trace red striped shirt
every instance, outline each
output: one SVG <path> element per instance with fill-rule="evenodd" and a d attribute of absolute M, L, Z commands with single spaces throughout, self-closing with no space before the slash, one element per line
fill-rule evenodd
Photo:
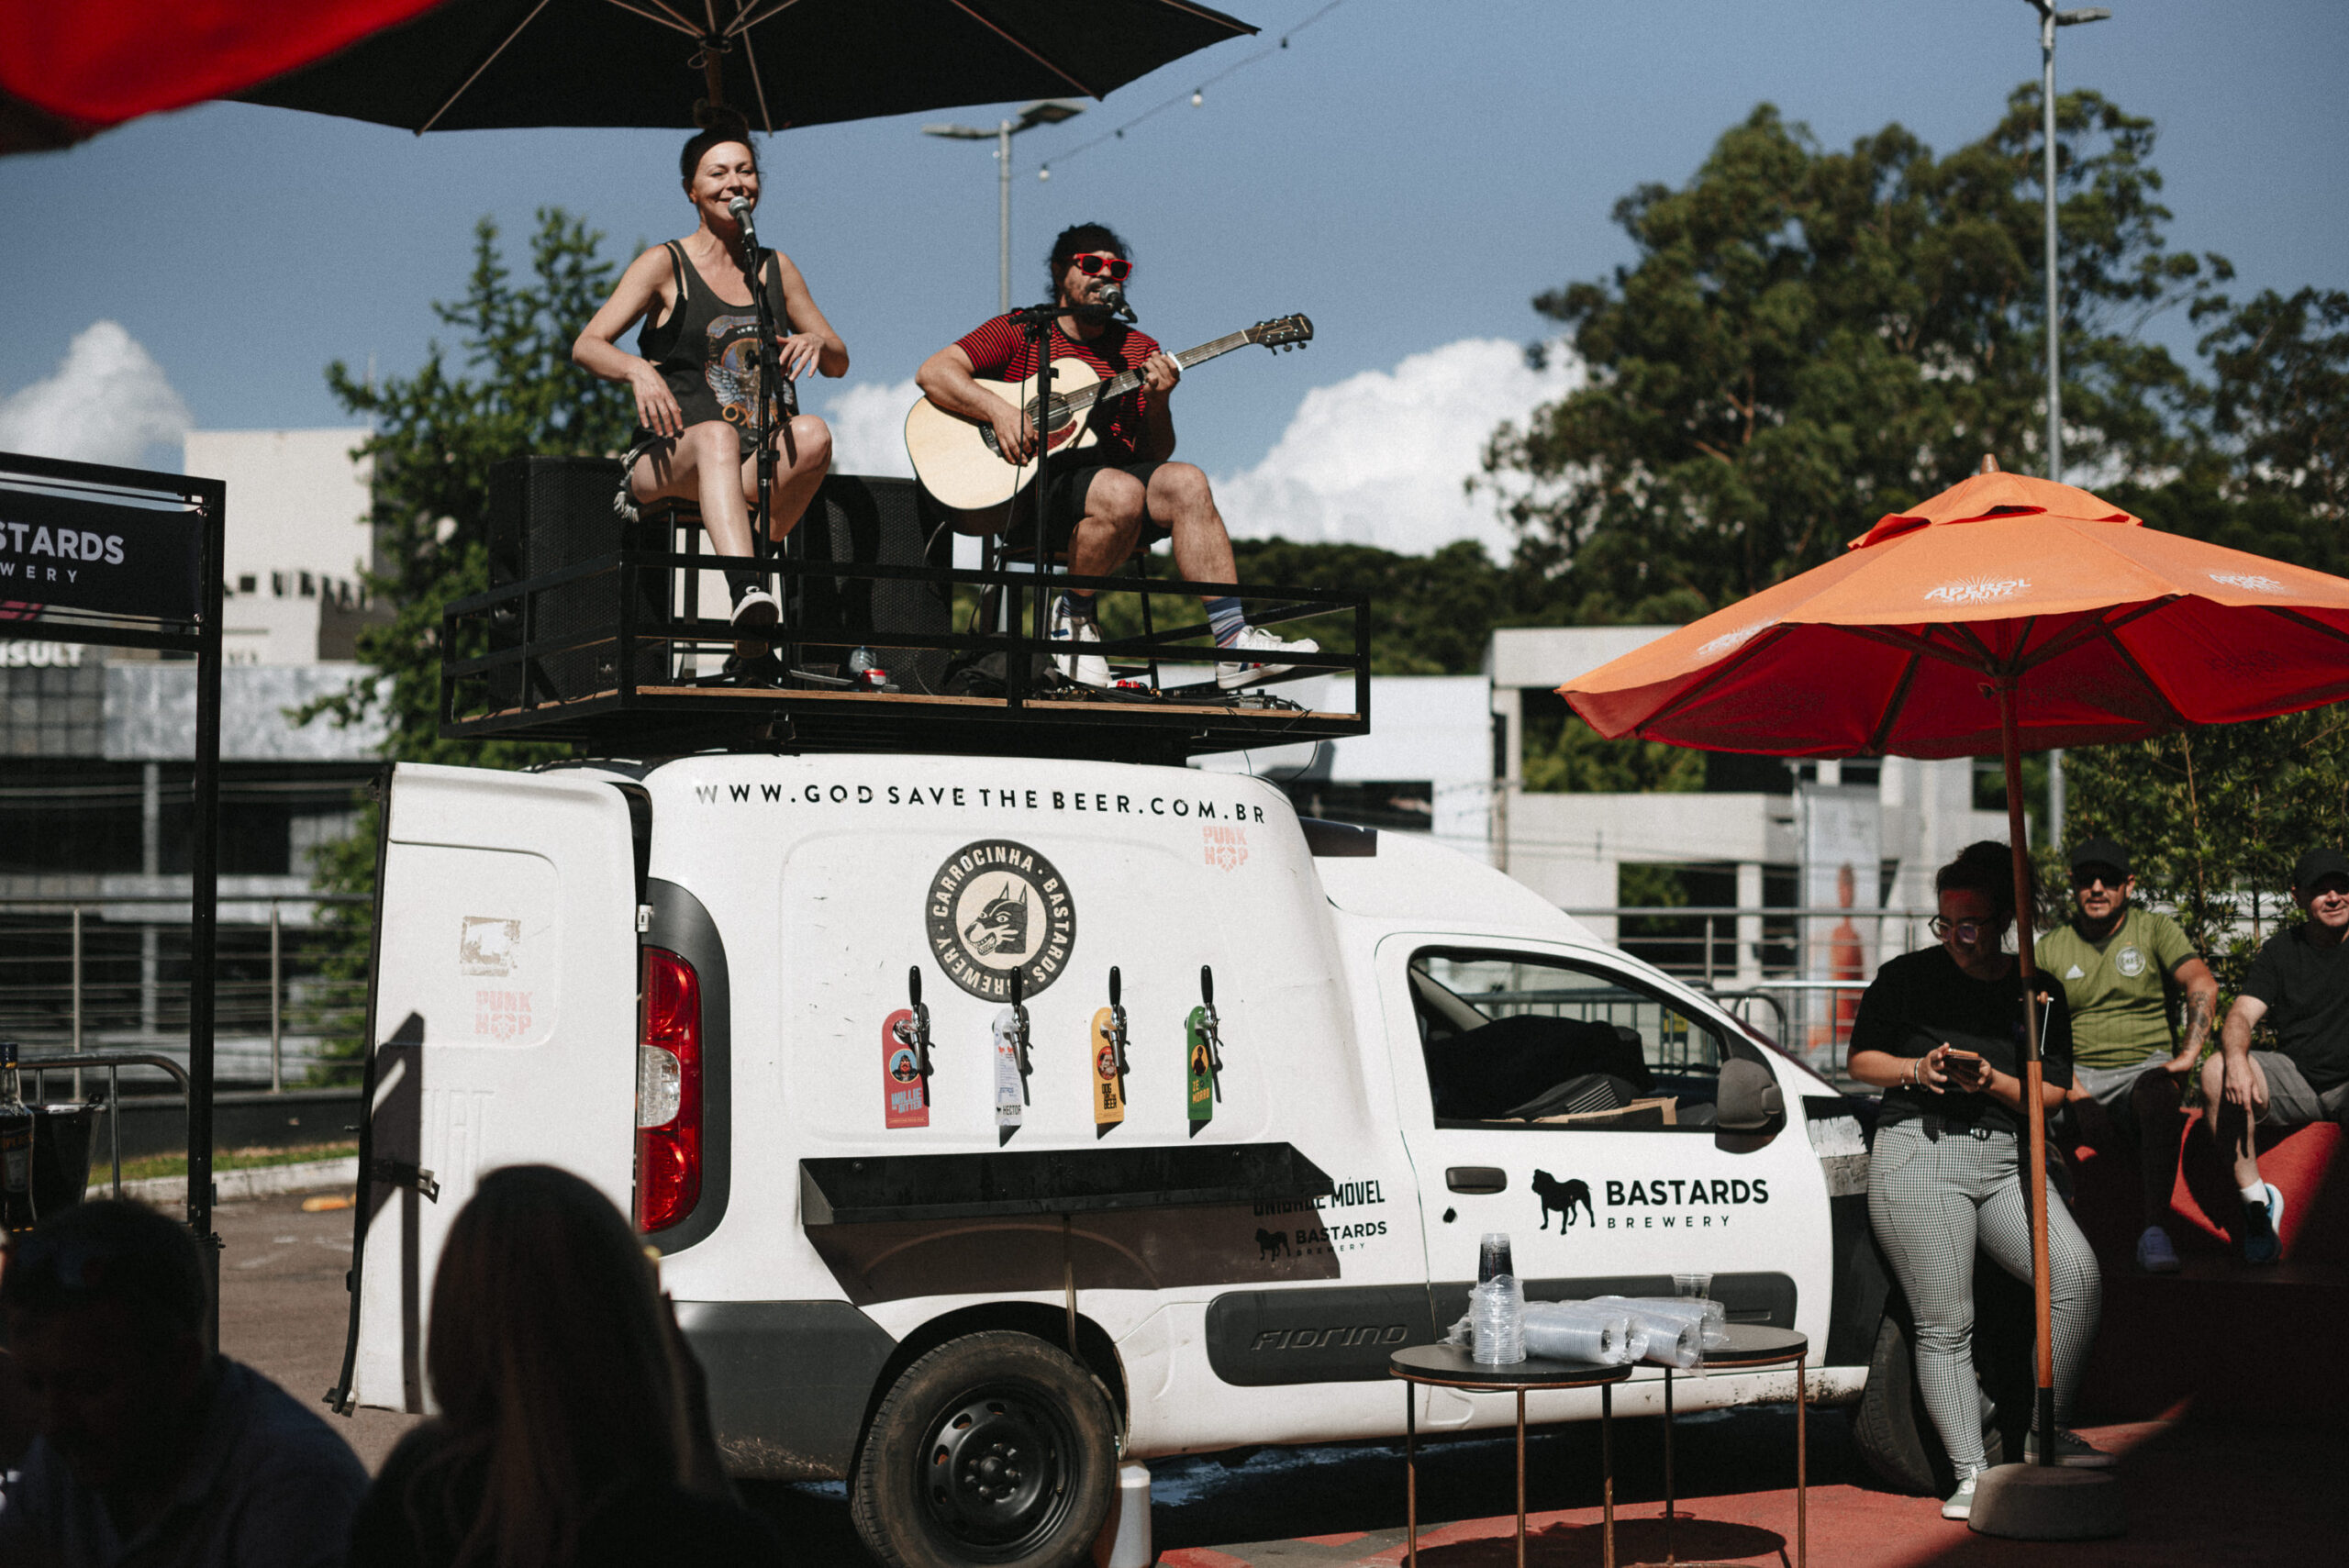
<path fill-rule="evenodd" d="M 1082 361 L 1104 380 L 1138 367 L 1162 350 L 1155 339 L 1114 321 L 1099 338 L 1088 342 L 1065 336 L 1055 320 L 1050 328 L 1049 357 Z M 1004 316 L 988 321 L 956 341 L 978 376 L 1017 383 L 1034 373 L 1033 349 L 1024 330 Z M 1130 461 L 1136 456 L 1154 397 L 1145 387 L 1095 410 L 1093 423 L 1102 447 L 1116 455 L 1111 461 Z"/>

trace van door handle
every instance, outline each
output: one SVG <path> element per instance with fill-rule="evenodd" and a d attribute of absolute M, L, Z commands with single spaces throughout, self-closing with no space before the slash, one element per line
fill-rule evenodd
<path fill-rule="evenodd" d="M 1488 1195 L 1499 1193 L 1507 1189 L 1508 1178 L 1505 1171 L 1497 1167 L 1463 1166 L 1447 1168 L 1446 1185 L 1454 1193 L 1472 1195 Z"/>

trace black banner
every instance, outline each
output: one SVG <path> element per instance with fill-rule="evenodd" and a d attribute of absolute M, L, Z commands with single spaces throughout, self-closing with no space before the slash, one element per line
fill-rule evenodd
<path fill-rule="evenodd" d="M 0 600 L 185 622 L 195 618 L 200 606 L 204 548 L 204 524 L 193 511 L 139 508 L 95 500 L 0 488 Z"/>

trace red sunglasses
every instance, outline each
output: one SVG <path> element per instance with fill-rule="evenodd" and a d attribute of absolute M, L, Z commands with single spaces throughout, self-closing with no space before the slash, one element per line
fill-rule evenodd
<path fill-rule="evenodd" d="M 1122 282 L 1131 274 L 1132 266 L 1131 261 L 1105 252 L 1087 252 L 1073 256 L 1070 261 L 1086 276 L 1107 275 L 1112 282 Z"/>

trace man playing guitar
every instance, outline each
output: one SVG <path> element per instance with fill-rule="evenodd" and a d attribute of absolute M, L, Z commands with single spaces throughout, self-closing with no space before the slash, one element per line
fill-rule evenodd
<path fill-rule="evenodd" d="M 1197 582 L 1233 583 L 1237 564 L 1205 473 L 1194 465 L 1169 461 L 1177 444 L 1169 399 L 1182 369 L 1154 340 L 1092 307 L 1119 302 L 1132 266 L 1125 242 L 1105 225 L 1086 222 L 1063 230 L 1050 253 L 1054 301 L 1071 311 L 1054 319 L 1045 356 L 1081 360 L 1106 380 L 1130 369 L 1141 374 L 1141 389 L 1093 411 L 1098 440 L 1074 451 L 1055 445 L 1045 506 L 1047 550 L 1066 550 L 1072 575 L 1108 576 L 1133 553 L 1139 540 L 1170 538 L 1179 575 Z M 976 375 L 1014 382 L 1036 373 L 1031 341 L 1008 317 L 997 317 L 928 358 L 916 379 L 930 402 L 948 413 L 991 426 L 1005 462 L 1022 464 L 1033 460 L 1038 435 L 1021 409 L 977 384 Z M 1319 651 L 1313 640 L 1287 641 L 1248 624 L 1237 597 L 1204 599 L 1218 647 L 1232 655 L 1218 664 L 1219 684 L 1232 690 L 1286 673 L 1291 666 L 1266 660 Z M 1051 637 L 1074 643 L 1098 641 L 1092 590 L 1072 590 L 1058 596 L 1051 613 Z M 1108 685 L 1108 662 L 1097 655 L 1060 658 L 1063 671 L 1083 684 Z M 1033 512 L 1025 501 L 1016 504 L 1009 539 L 1015 550 L 1032 546 Z"/>

